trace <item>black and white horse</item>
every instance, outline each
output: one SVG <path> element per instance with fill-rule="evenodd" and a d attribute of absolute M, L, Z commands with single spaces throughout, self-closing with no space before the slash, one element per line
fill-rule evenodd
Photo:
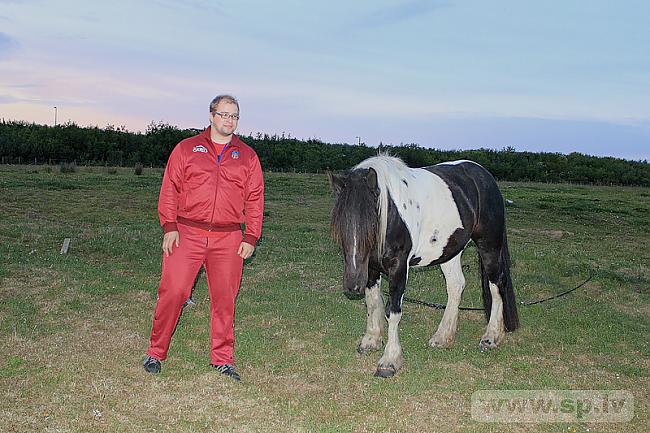
<path fill-rule="evenodd" d="M 458 309 L 465 283 L 461 265 L 462 252 L 471 240 L 477 245 L 482 279 L 482 297 L 488 324 L 479 346 L 481 350 L 495 348 L 503 342 L 505 331 L 514 331 L 518 326 L 518 316 L 510 272 L 510 258 L 508 250 L 503 198 L 492 175 L 479 164 L 469 161 L 454 161 L 423 168 L 410 168 L 397 158 L 381 155 L 366 160 L 340 176 L 330 174 L 330 183 L 337 195 L 332 214 L 332 234 L 342 248 L 345 262 L 343 286 L 350 294 L 365 295 L 367 310 L 367 329 L 358 347 L 359 353 L 382 349 L 384 330 L 384 319 L 388 321 L 388 340 L 375 375 L 390 378 L 403 366 L 403 358 L 398 333 L 398 328 L 402 313 L 402 302 L 410 268 L 440 264 L 446 280 L 448 303 L 438 328 L 428 343 L 435 348 L 444 348 L 453 345 L 457 329 Z M 389 299 L 385 307 L 380 289 L 381 273 L 389 277 Z"/>

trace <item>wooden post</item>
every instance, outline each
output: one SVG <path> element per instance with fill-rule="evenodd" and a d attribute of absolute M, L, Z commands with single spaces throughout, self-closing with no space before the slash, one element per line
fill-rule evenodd
<path fill-rule="evenodd" d="M 60 254 L 67 254 L 70 245 L 71 239 L 69 238 L 65 238 L 61 249 Z"/>

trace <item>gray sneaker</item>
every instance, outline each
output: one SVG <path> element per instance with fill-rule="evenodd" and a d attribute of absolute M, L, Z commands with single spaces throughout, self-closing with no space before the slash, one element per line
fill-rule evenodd
<path fill-rule="evenodd" d="M 229 364 L 223 364 L 221 365 L 210 365 L 213 367 L 221 374 L 229 377 L 236 381 L 241 381 L 241 379 L 234 366 L 235 365 Z"/>
<path fill-rule="evenodd" d="M 159 360 L 148 355 L 147 355 L 143 363 L 144 370 L 148 372 L 149 373 L 156 374 L 160 373 L 161 369 L 161 364 L 160 360 Z"/>

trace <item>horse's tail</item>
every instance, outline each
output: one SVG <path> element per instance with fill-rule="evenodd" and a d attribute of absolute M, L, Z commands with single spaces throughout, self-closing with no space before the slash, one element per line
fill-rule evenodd
<path fill-rule="evenodd" d="M 498 286 L 500 295 L 503 303 L 503 315 L 505 330 L 510 332 L 518 328 L 519 324 L 517 306 L 510 271 L 511 262 L 508 247 L 507 236 L 505 226 L 503 232 L 501 247 L 496 257 L 497 261 L 496 276 L 494 283 Z M 490 289 L 488 273 L 480 253 L 479 255 L 479 265 L 481 270 L 482 290 L 482 296 L 485 316 L 488 321 L 491 313 L 492 297 Z"/>

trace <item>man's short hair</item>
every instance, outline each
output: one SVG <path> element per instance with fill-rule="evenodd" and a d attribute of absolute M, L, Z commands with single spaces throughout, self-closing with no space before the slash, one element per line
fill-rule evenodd
<path fill-rule="evenodd" d="M 217 96 L 211 101 L 209 109 L 210 109 L 210 113 L 214 114 L 216 111 L 217 107 L 220 102 L 225 101 L 236 105 L 237 107 L 238 112 L 239 110 L 239 106 L 238 102 L 236 98 L 232 96 L 227 94 L 222 94 L 224 95 L 219 95 Z"/>

